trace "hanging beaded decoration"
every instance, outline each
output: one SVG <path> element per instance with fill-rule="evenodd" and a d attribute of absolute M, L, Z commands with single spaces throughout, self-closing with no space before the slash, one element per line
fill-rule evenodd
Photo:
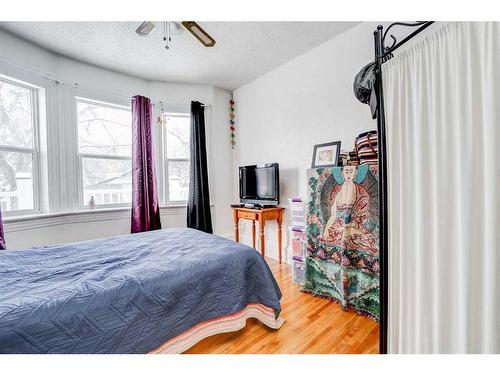
<path fill-rule="evenodd" d="M 235 123 L 234 118 L 235 120 L 234 105 L 235 103 L 233 99 L 230 99 L 229 101 L 230 107 L 230 111 L 229 115 L 230 119 L 229 121 L 230 125 L 230 132 L 231 132 L 230 136 L 230 140 L 232 147 L 233 150 L 235 146 Z"/>

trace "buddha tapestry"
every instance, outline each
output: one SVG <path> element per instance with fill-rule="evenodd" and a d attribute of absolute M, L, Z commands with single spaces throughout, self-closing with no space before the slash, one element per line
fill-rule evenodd
<path fill-rule="evenodd" d="M 351 308 L 357 312 L 379 320 L 379 213 L 378 190 L 378 171 L 377 166 L 362 165 L 354 166 L 319 168 L 308 170 L 308 192 L 309 198 L 307 224 L 307 250 L 305 280 L 303 290 L 310 293 L 335 300 L 345 309 Z"/>

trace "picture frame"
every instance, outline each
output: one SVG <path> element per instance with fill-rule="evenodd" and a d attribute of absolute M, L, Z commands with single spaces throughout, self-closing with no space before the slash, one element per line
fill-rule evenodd
<path fill-rule="evenodd" d="M 341 141 L 334 141 L 315 145 L 313 151 L 313 156 L 311 166 L 311 168 L 330 167 L 337 166 L 339 158 L 341 146 Z"/>

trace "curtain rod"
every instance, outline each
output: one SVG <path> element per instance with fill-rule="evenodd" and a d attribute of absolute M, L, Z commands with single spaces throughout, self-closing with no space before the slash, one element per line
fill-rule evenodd
<path fill-rule="evenodd" d="M 391 24 L 385 31 L 382 37 L 382 41 L 383 53 L 379 58 L 382 59 L 381 64 L 382 64 L 389 60 L 385 57 L 391 56 L 393 52 L 424 30 L 436 21 L 419 21 L 421 22 L 412 23 L 396 22 Z M 407 36 L 398 43 L 394 35 L 390 34 L 391 39 L 393 40 L 393 44 L 389 47 L 385 47 L 385 39 L 389 30 L 395 26 L 402 26 L 411 27 L 420 26 L 419 28 Z"/>
<path fill-rule="evenodd" d="M 190 106 L 190 102 L 184 103 L 171 103 L 160 101 L 158 101 L 153 103 L 154 106 L 158 105 L 162 106 L 162 105 L 174 107 L 188 107 Z M 209 108 L 213 107 L 212 106 L 211 104 L 203 104 L 202 102 L 202 107 Z"/>
<path fill-rule="evenodd" d="M 41 78 L 55 83 L 56 84 L 64 86 L 78 89 L 79 88 L 85 90 L 99 92 L 107 95 L 129 100 L 132 98 L 127 96 L 104 90 L 81 84 L 77 82 L 70 83 L 66 81 L 47 73 L 42 73 L 38 71 L 21 64 L 12 61 L 3 57 L 0 57 L 0 61 L 13 66 L 20 69 L 37 76 Z"/>
<path fill-rule="evenodd" d="M 47 73 L 42 73 L 26 66 L 15 62 L 3 57 L 0 57 L 0 62 L 11 65 L 24 71 L 37 76 L 41 78 L 55 83 L 55 84 L 73 88 L 77 89 L 79 88 L 84 90 L 91 91 L 123 99 L 129 101 L 131 100 L 132 96 L 127 96 L 104 90 L 85 85 L 82 85 L 76 82 L 72 83 L 65 82 L 65 81 Z M 155 101 L 152 105 L 163 104 L 170 106 L 190 106 L 190 102 L 181 104 L 171 103 L 165 103 L 161 101 Z M 203 107 L 211 108 L 211 104 L 203 104 Z"/>

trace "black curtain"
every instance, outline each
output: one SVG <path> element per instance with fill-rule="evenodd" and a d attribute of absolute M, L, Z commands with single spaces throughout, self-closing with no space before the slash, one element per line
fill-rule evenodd
<path fill-rule="evenodd" d="M 204 107 L 202 103 L 193 101 L 191 103 L 190 132 L 190 173 L 189 192 L 187 212 L 187 227 L 197 229 L 209 233 L 213 233 L 211 218 L 208 177 L 207 156 L 206 147 L 205 126 Z"/>

